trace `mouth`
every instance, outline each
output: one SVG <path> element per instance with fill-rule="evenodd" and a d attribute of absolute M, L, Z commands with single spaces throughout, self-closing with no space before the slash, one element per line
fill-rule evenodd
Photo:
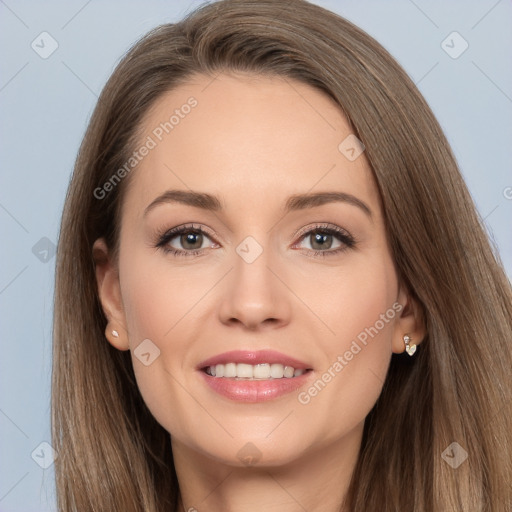
<path fill-rule="evenodd" d="M 276 399 L 297 390 L 309 382 L 314 372 L 312 367 L 301 361 L 281 353 L 269 350 L 260 351 L 233 351 L 218 355 L 204 361 L 197 367 L 207 386 L 216 393 L 232 401 L 251 403 L 260 402 Z"/>

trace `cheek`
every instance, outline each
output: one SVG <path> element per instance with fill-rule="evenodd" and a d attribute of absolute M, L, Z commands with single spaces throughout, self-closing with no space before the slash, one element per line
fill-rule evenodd
<path fill-rule="evenodd" d="M 159 345 L 169 338 L 169 334 L 205 292 L 212 278 L 208 279 L 207 275 L 203 277 L 199 273 L 170 265 L 164 256 L 148 251 L 139 251 L 126 256 L 120 264 L 121 280 L 121 288 L 126 320 L 132 350 L 142 339 L 149 338 Z"/>
<path fill-rule="evenodd" d="M 389 258 L 383 256 L 374 260 L 365 260 L 346 271 L 331 272 L 329 281 L 318 276 L 320 282 L 327 283 L 324 289 L 323 300 L 317 299 L 318 293 L 311 289 L 309 293 L 311 308 L 319 313 L 331 331 L 317 338 L 320 350 L 325 356 L 324 363 L 312 385 L 299 396 L 299 401 L 313 417 L 329 417 L 337 427 L 330 431 L 334 436 L 340 428 L 344 430 L 362 422 L 375 403 L 382 389 L 392 353 L 392 338 L 398 314 L 396 274 Z"/>
<path fill-rule="evenodd" d="M 381 349 L 391 351 L 391 333 L 393 324 L 397 317 L 396 311 L 392 307 L 396 300 L 398 291 L 398 284 L 391 258 L 385 253 L 380 253 L 374 257 L 363 258 L 355 257 L 339 268 L 317 268 L 313 280 L 309 269 L 309 277 L 304 271 L 300 277 L 295 277 L 294 287 L 312 312 L 316 313 L 322 345 L 323 352 L 332 356 L 350 348 L 351 342 L 356 339 L 364 343 L 366 339 L 368 349 L 365 353 L 372 353 L 373 344 L 368 343 L 372 339 L 379 340 Z"/>
<path fill-rule="evenodd" d="M 364 273 L 352 272 L 345 276 L 331 302 L 336 307 L 331 306 L 330 314 L 333 321 L 333 329 L 336 333 L 335 337 L 341 340 L 341 344 L 337 349 L 349 350 L 355 340 L 366 349 L 359 354 L 365 358 L 371 358 L 382 352 L 391 351 L 391 334 L 396 312 L 392 307 L 396 296 L 396 290 L 389 286 L 386 270 L 379 266 L 375 267 L 367 267 Z M 378 343 L 372 343 L 373 339 Z"/>
<path fill-rule="evenodd" d="M 182 423 L 194 405 L 184 388 L 187 384 L 182 368 L 190 363 L 190 342 L 198 326 L 193 321 L 198 303 L 218 277 L 210 271 L 196 272 L 170 265 L 165 257 L 157 256 L 151 251 L 130 251 L 125 248 L 120 263 L 120 279 L 126 323 L 135 376 L 139 390 L 147 406 L 157 421 L 169 431 L 187 431 Z M 142 353 L 150 353 L 149 357 L 137 357 Z M 143 352 L 139 347 L 146 347 Z M 200 409 L 196 414 L 201 415 Z"/>

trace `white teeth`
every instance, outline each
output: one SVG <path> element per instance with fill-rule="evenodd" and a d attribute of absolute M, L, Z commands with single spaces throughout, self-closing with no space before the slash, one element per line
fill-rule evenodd
<path fill-rule="evenodd" d="M 234 363 L 230 363 L 225 365 L 224 373 L 224 377 L 228 377 L 228 378 L 232 377 L 236 377 L 237 373 L 237 365 Z"/>
<path fill-rule="evenodd" d="M 271 364 L 270 367 L 270 376 L 273 378 L 282 378 L 284 374 L 284 368 L 282 364 Z"/>
<path fill-rule="evenodd" d="M 277 363 L 271 364 L 265 363 L 253 365 L 242 363 L 229 363 L 225 364 L 218 364 L 214 366 L 210 366 L 206 368 L 206 373 L 215 377 L 235 378 L 258 379 L 266 379 L 291 378 L 300 376 L 306 371 L 303 369 L 295 369 L 290 366 L 286 366 Z"/>
<path fill-rule="evenodd" d="M 246 378 L 253 378 L 253 366 L 248 364 L 238 363 L 236 366 L 236 375 L 237 377 Z M 226 365 L 227 366 L 230 364 Z"/>
<path fill-rule="evenodd" d="M 284 369 L 284 377 L 288 378 L 292 378 L 294 375 L 294 371 L 295 371 L 293 367 L 286 366 Z"/>
<path fill-rule="evenodd" d="M 270 376 L 270 365 L 268 364 L 258 364 L 253 367 L 253 377 L 257 379 L 268 379 Z"/>

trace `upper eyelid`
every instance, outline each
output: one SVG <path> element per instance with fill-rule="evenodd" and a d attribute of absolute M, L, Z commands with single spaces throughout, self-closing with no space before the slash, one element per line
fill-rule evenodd
<path fill-rule="evenodd" d="M 201 234 L 205 234 L 212 238 L 216 238 L 216 235 L 210 229 L 203 225 L 193 225 L 194 223 L 179 225 L 169 229 L 163 232 L 163 237 L 170 236 L 172 235 L 172 237 L 179 235 L 181 232 L 192 231 L 197 231 L 201 233 Z"/>
<path fill-rule="evenodd" d="M 326 222 L 324 223 L 317 223 L 313 226 L 308 226 L 300 229 L 294 232 L 292 239 L 298 236 L 301 237 L 315 231 L 321 231 L 322 229 L 328 231 L 333 231 L 341 235 L 344 234 L 351 237 L 353 236 L 345 229 L 332 223 Z"/>

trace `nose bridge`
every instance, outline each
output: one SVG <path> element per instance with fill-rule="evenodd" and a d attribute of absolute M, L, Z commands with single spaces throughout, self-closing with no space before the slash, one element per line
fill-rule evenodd
<path fill-rule="evenodd" d="M 286 296 L 287 290 L 270 269 L 277 264 L 276 260 L 278 255 L 273 252 L 267 237 L 265 247 L 252 236 L 247 236 L 236 248 L 233 257 L 233 270 L 224 289 L 219 312 L 221 321 L 225 323 L 241 323 L 250 328 L 255 328 L 264 322 L 282 325 L 288 323 L 291 310 L 290 298 Z"/>

